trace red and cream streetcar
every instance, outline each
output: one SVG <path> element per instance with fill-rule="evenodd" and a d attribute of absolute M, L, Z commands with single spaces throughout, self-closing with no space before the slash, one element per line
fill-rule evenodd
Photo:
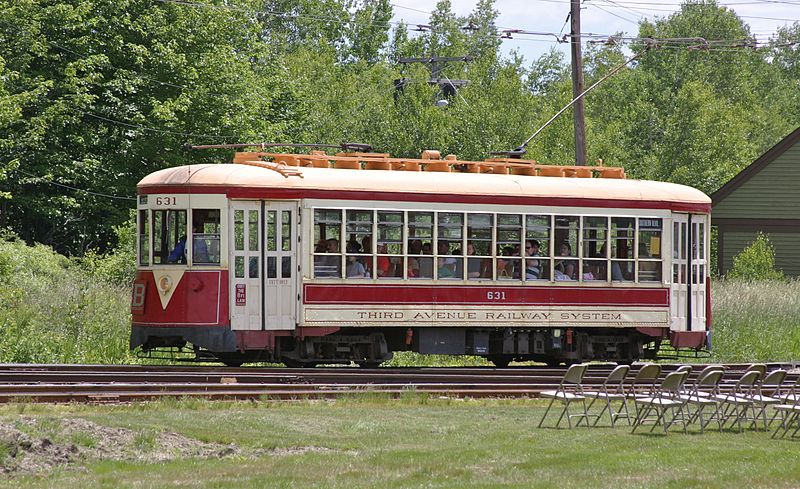
<path fill-rule="evenodd" d="M 374 366 L 402 350 L 436 354 L 484 356 L 499 366 L 514 360 L 534 360 L 552 363 L 599 359 L 630 361 L 655 355 L 662 339 L 677 347 L 703 348 L 710 321 L 708 274 L 710 199 L 698 190 L 677 184 L 626 179 L 622 168 L 550 166 L 522 159 L 496 158 L 474 162 L 425 150 L 420 159 L 392 158 L 360 146 L 338 153 L 282 154 L 263 151 L 237 153 L 232 164 L 190 165 L 162 170 L 145 177 L 138 185 L 138 270 L 133 290 L 131 347 L 146 352 L 191 346 L 201 357 L 212 355 L 226 364 L 276 360 L 292 365 L 353 362 Z"/>

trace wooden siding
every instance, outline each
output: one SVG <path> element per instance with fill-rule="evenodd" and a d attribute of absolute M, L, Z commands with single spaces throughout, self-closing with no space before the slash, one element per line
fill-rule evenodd
<path fill-rule="evenodd" d="M 795 233 L 772 233 L 768 234 L 769 238 L 775 249 L 776 257 L 776 268 L 781 269 L 787 276 L 796 276 L 800 275 L 800 232 Z M 733 257 L 739 253 L 746 247 L 755 240 L 756 235 L 756 231 L 751 232 L 724 232 L 723 274 L 731 269 L 733 262 Z"/>
<path fill-rule="evenodd" d="M 772 218 L 797 218 L 800 214 L 800 164 L 800 144 L 795 144 L 715 205 L 713 209 L 712 218 L 753 218 L 757 219 Z M 739 252 L 732 252 L 733 248 L 729 248 L 728 239 L 735 240 L 734 236 L 742 233 L 734 233 L 730 235 L 726 233 L 725 254 L 731 255 Z M 725 256 L 725 261 L 729 263 L 729 258 Z M 799 261 L 795 268 L 800 267 Z"/>

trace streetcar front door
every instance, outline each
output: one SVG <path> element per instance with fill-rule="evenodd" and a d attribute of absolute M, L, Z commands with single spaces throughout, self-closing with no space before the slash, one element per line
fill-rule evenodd
<path fill-rule="evenodd" d="M 706 309 L 707 247 L 706 235 L 707 227 L 707 216 L 703 215 L 681 214 L 674 214 L 673 221 L 672 240 L 673 244 L 671 294 L 671 312 L 672 322 L 671 329 L 675 331 L 704 331 L 707 313 Z"/>
<path fill-rule="evenodd" d="M 297 263 L 297 224 L 298 206 L 296 202 L 265 201 L 264 205 L 265 227 L 264 258 L 266 267 L 264 272 L 265 330 L 281 330 L 294 329 L 296 325 L 298 268 Z"/>
<path fill-rule="evenodd" d="M 231 256 L 229 273 L 231 286 L 230 295 L 231 330 L 263 330 L 262 299 L 262 203 L 258 201 L 232 201 L 230 209 L 230 244 Z"/>

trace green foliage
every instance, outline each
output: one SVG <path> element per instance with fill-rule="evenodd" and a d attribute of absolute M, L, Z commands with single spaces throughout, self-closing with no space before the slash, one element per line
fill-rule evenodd
<path fill-rule="evenodd" d="M 783 280 L 784 276 L 783 272 L 775 269 L 775 253 L 774 248 L 770 241 L 768 236 L 759 232 L 753 242 L 741 252 L 733 258 L 733 264 L 732 268 L 728 273 L 728 277 L 732 279 L 738 279 L 750 281 L 771 280 Z"/>
<path fill-rule="evenodd" d="M 136 219 L 135 212 L 131 211 L 129 220 L 121 225 L 113 227 L 116 238 L 116 244 L 110 252 L 105 254 L 100 254 L 93 250 L 86 253 L 79 261 L 92 275 L 109 283 L 121 287 L 127 287 L 134 281 L 136 268 Z"/>
<path fill-rule="evenodd" d="M 84 271 L 76 262 L 55 253 L 48 247 L 41 245 L 29 246 L 17 239 L 2 239 L 0 243 L 0 362 L 41 363 L 118 363 L 130 361 L 127 345 L 130 323 L 128 289 L 107 284 Z"/>
<path fill-rule="evenodd" d="M 4 90 L 16 99 L 3 98 L 0 114 L 10 114 L 8 123 L 0 116 L 0 162 L 20 161 L 18 168 L 6 169 L 7 178 L 0 189 L 13 195 L 0 224 L 10 226 L 26 241 L 53 244 L 62 252 L 79 255 L 90 248 L 103 247 L 112 239 L 113 227 L 127 219 L 138 179 L 154 170 L 218 155 L 188 154 L 181 149 L 186 142 L 281 138 L 292 127 L 302 124 L 302 116 L 294 111 L 292 88 L 260 36 L 261 24 L 240 9 L 205 9 L 148 0 L 23 0 L 0 3 L 0 58 L 5 60 Z M 115 200 L 95 193 L 117 196 Z"/>

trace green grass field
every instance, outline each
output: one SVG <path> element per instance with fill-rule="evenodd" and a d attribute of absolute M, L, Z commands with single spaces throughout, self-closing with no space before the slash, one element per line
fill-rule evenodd
<path fill-rule="evenodd" d="M 463 488 L 575 488 L 598 487 L 629 488 L 791 488 L 800 485 L 800 445 L 797 440 L 773 440 L 766 432 L 671 432 L 667 434 L 630 434 L 628 428 L 536 429 L 536 425 L 545 407 L 544 401 L 468 401 L 434 399 L 413 395 L 396 401 L 370 395 L 332 402 L 260 403 L 214 403 L 198 401 L 176 401 L 121 407 L 51 407 L 16 405 L 0 407 L 0 422 L 20 425 L 34 438 L 45 436 L 55 444 L 72 443 L 79 447 L 74 462 L 64 468 L 51 468 L 40 476 L 0 475 L 0 486 L 27 488 L 150 488 L 173 487 L 233 488 Z M 67 434 L 58 422 L 78 418 L 133 433 L 123 444 L 124 454 L 117 460 L 100 461 L 83 458 L 101 443 L 96 433 Z M 160 434 L 173 432 L 199 443 L 228 448 L 206 458 L 175 455 L 177 448 L 161 447 Z"/>

